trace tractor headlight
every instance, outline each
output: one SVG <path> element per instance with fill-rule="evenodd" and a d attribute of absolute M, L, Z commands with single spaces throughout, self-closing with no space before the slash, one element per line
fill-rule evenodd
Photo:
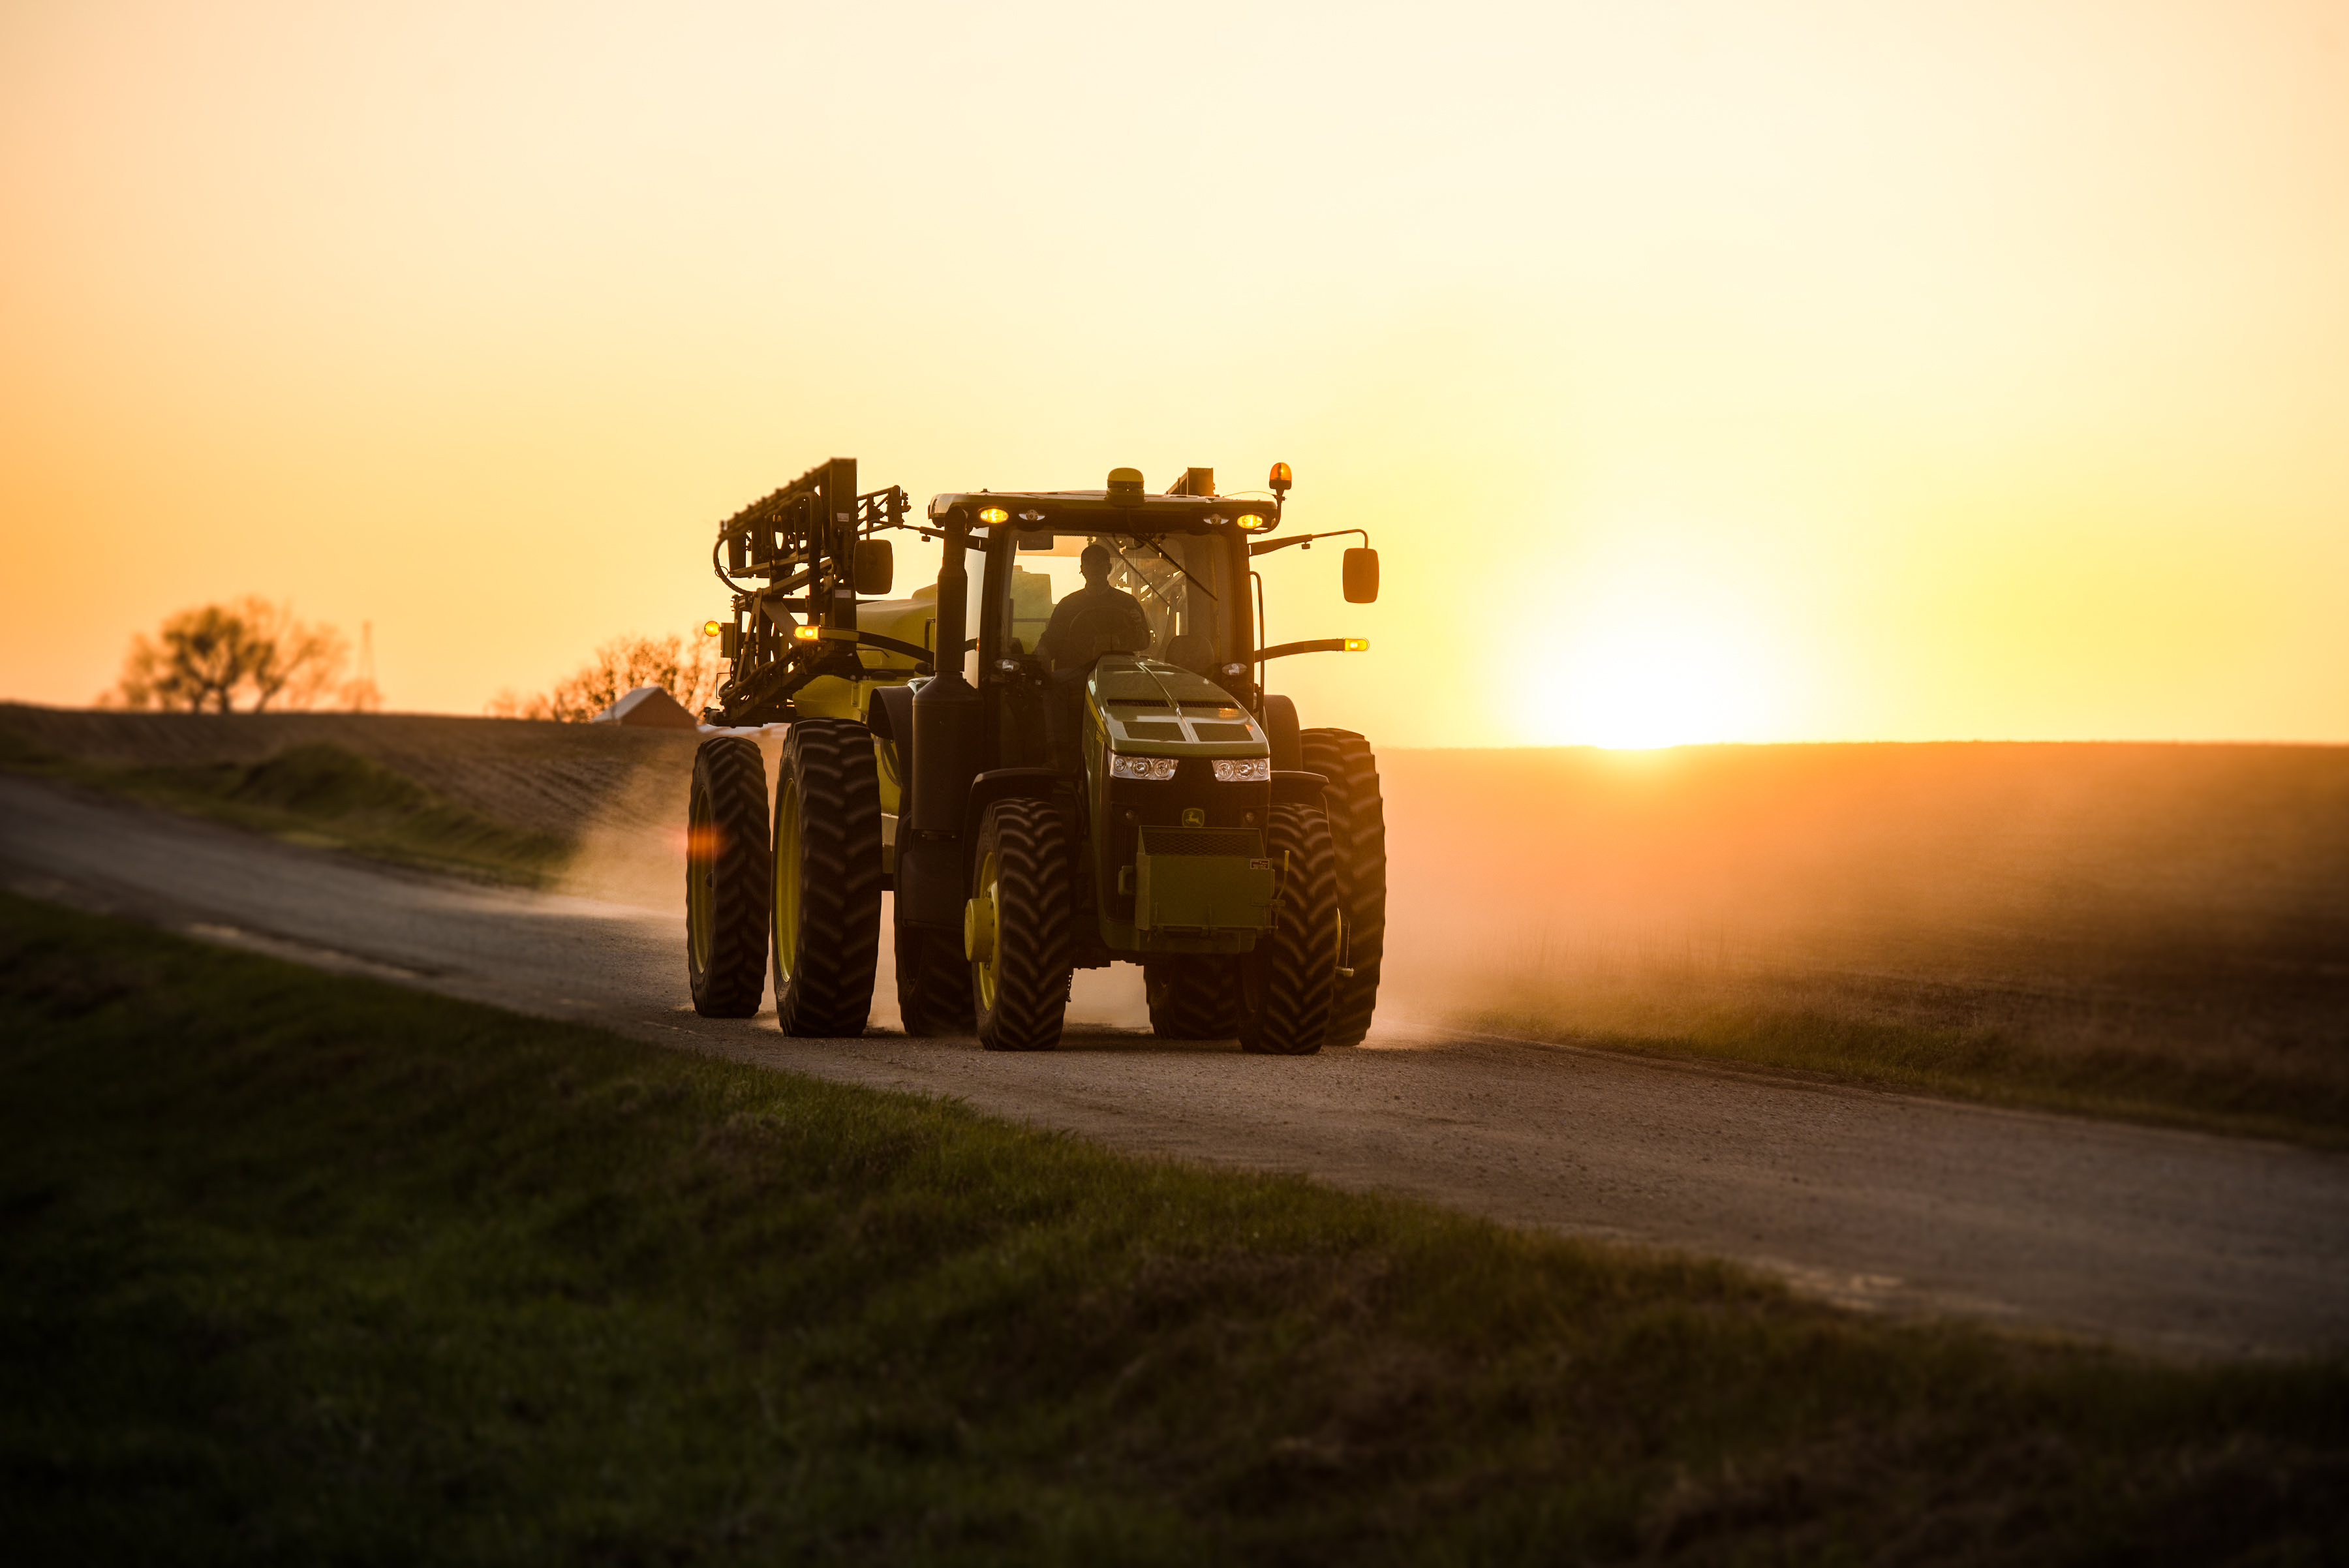
<path fill-rule="evenodd" d="M 1249 783 L 1268 782 L 1271 774 L 1271 763 L 1268 758 L 1219 759 L 1213 762 L 1213 773 L 1216 781 L 1229 783 Z"/>
<path fill-rule="evenodd" d="M 1177 759 L 1133 756 L 1113 753 L 1111 757 L 1111 774 L 1112 777 L 1161 782 L 1171 780 L 1174 775 L 1177 766 Z"/>

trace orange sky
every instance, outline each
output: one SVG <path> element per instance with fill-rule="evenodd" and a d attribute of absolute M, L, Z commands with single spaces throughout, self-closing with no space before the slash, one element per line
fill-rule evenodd
<path fill-rule="evenodd" d="M 1370 635 L 1371 653 L 1288 663 L 1306 722 L 1349 724 L 1392 744 L 2002 736 L 2349 739 L 2349 3 L 1000 5 L 145 5 L 14 0 L 0 11 L 0 696 L 82 703 L 111 682 L 129 635 L 202 599 L 260 592 L 374 639 L 392 706 L 475 712 L 498 689 L 543 686 L 615 632 L 680 629 L 721 607 L 705 561 L 717 519 L 834 452 L 911 490 L 1091 485 L 1127 463 L 1162 487 L 1187 462 L 1253 486 L 1274 458 L 1297 468 L 1291 526 L 1369 526 L 1385 558 L 1385 601 L 1343 606 L 1333 551 L 1268 560 L 1272 636 Z"/>

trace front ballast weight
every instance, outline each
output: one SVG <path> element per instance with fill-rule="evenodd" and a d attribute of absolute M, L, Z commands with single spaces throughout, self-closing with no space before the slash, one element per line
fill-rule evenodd
<path fill-rule="evenodd" d="M 779 1025 L 795 1036 L 854 1036 L 869 1023 L 887 892 L 900 1021 L 909 1035 L 975 1036 L 990 1050 L 1047 1050 L 1060 1044 L 1074 971 L 1123 961 L 1143 966 L 1153 1031 L 1166 1040 L 1232 1040 L 1249 1054 L 1301 1054 L 1362 1040 L 1374 1011 L 1385 926 L 1383 815 L 1375 756 L 1361 735 L 1299 725 L 1293 705 L 1265 689 L 1268 663 L 1298 653 L 1365 648 L 1359 638 L 1268 643 L 1253 557 L 1302 540 L 1276 540 L 1289 475 L 1277 466 L 1270 494 L 1219 495 L 1211 470 L 1190 469 L 1164 494 L 1147 494 L 1134 470 L 1113 471 L 1103 491 L 944 493 L 916 521 L 900 489 L 858 492 L 854 461 L 836 458 L 726 520 L 712 556 L 735 614 L 711 625 L 729 669 L 708 718 L 738 732 L 709 735 L 696 760 L 688 837 L 688 968 L 696 1007 L 709 1016 L 750 1017 L 774 984 Z M 1049 647 L 1056 603 L 1071 595 L 1081 553 L 1092 605 L 1133 601 L 1114 615 L 1076 614 L 1071 627 L 1133 628 L 1104 647 Z M 911 532 L 945 548 L 937 582 L 892 600 L 890 529 Z M 1366 538 L 1344 561 L 1348 599 L 1374 597 L 1377 562 Z M 780 748 L 740 731 L 784 725 Z"/>

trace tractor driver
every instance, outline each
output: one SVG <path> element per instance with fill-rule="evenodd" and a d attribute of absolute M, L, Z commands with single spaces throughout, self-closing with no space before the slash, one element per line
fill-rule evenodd
<path fill-rule="evenodd" d="M 1107 652 L 1143 652 L 1150 647 L 1154 635 L 1142 607 L 1133 596 L 1110 586 L 1107 580 L 1112 561 L 1112 551 L 1096 542 L 1085 547 L 1079 557 L 1084 585 L 1058 601 L 1036 651 L 1050 659 L 1054 671 L 1081 674 Z"/>
<path fill-rule="evenodd" d="M 1046 715 L 1048 740 L 1056 765 L 1073 770 L 1077 766 L 1078 741 L 1085 680 L 1093 664 L 1106 653 L 1139 653 L 1150 648 L 1154 635 L 1139 600 L 1107 581 L 1113 557 L 1110 550 L 1096 542 L 1086 546 L 1079 557 L 1084 585 L 1058 601 L 1036 649 L 1053 668 Z"/>

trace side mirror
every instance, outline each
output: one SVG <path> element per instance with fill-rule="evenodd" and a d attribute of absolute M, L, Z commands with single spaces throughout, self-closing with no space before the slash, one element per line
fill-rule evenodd
<path fill-rule="evenodd" d="M 854 547 L 853 567 L 855 593 L 868 597 L 886 596 L 894 584 L 894 558 L 892 543 L 886 540 L 865 539 L 857 541 Z"/>
<path fill-rule="evenodd" d="M 1378 553 L 1370 547 L 1346 548 L 1342 556 L 1343 596 L 1347 603 L 1368 604 L 1377 601 L 1380 586 L 1380 569 Z"/>

